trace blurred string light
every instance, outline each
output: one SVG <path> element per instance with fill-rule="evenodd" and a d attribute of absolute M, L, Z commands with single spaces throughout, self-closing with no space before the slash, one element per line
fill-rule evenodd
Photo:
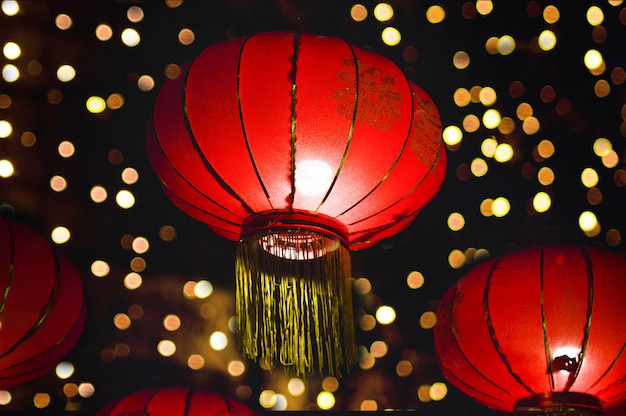
<path fill-rule="evenodd" d="M 11 64 L 6 64 L 2 69 L 2 76 L 5 81 L 10 83 L 14 82 L 18 80 L 20 76 L 20 72 L 19 70 L 15 65 Z"/>
<path fill-rule="evenodd" d="M 364 5 L 360 4 L 355 4 L 351 7 L 350 14 L 350 15 L 353 20 L 357 22 L 361 22 L 365 20 L 367 18 L 368 14 L 367 8 Z"/>
<path fill-rule="evenodd" d="M 51 240 L 57 244 L 63 244 L 69 241 L 71 234 L 69 230 L 65 227 L 61 226 L 56 226 L 51 233 Z"/>
<path fill-rule="evenodd" d="M 441 23 L 445 19 L 446 15 L 445 9 L 440 5 L 432 5 L 427 9 L 426 13 L 426 17 L 429 22 L 433 24 Z"/>
<path fill-rule="evenodd" d="M 121 35 L 121 39 L 124 45 L 125 45 L 129 47 L 134 47 L 138 45 L 140 43 L 141 39 L 139 32 L 133 28 L 127 28 L 122 31 Z"/>
<path fill-rule="evenodd" d="M 7 42 L 3 47 L 3 53 L 5 57 L 9 60 L 14 60 L 18 58 L 21 54 L 21 49 L 19 45 L 17 43 L 13 42 Z"/>
<path fill-rule="evenodd" d="M 18 14 L 20 10 L 19 3 L 15 0 L 3 0 L 1 6 L 1 8 L 4 14 L 8 16 L 14 16 Z"/>
<path fill-rule="evenodd" d="M 11 401 L 12 400 L 12 396 L 10 392 L 6 390 L 0 390 L 0 405 L 8 405 Z"/>
<path fill-rule="evenodd" d="M 55 23 L 57 27 L 58 28 L 62 30 L 67 30 L 71 28 L 73 23 L 72 19 L 69 15 L 65 14 L 59 14 L 55 19 Z"/>
<path fill-rule="evenodd" d="M 401 40 L 401 35 L 398 29 L 389 26 L 389 27 L 384 28 L 381 34 L 381 37 L 384 43 L 389 46 L 395 46 L 399 44 Z"/>
<path fill-rule="evenodd" d="M 13 165 L 9 160 L 3 159 L 1 160 L 0 161 L 0 177 L 4 178 L 8 178 L 12 176 L 14 173 L 14 169 Z"/>
<path fill-rule="evenodd" d="M 385 325 L 390 324 L 395 321 L 396 313 L 394 309 L 390 306 L 383 305 L 379 307 L 376 311 L 376 320 L 381 324 Z"/>
<path fill-rule="evenodd" d="M 374 8 L 374 16 L 377 20 L 381 22 L 385 22 L 391 20 L 394 16 L 394 11 L 391 5 L 387 3 L 378 3 Z"/>

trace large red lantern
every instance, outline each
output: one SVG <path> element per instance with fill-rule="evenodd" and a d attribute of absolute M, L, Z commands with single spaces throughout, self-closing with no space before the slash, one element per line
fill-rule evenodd
<path fill-rule="evenodd" d="M 39 377 L 51 370 L 73 347 L 82 333 L 85 321 L 85 310 L 81 280 L 75 268 L 70 262 L 58 249 L 51 247 L 45 239 L 35 231 L 19 223 L 0 217 L 0 389 L 11 388 Z"/>
<path fill-rule="evenodd" d="M 626 260 L 607 250 L 569 245 L 545 245 L 516 251 L 481 264 L 472 270 L 446 293 L 437 312 L 438 320 L 435 330 L 436 351 L 442 372 L 450 382 L 477 401 L 490 408 L 522 414 L 577 415 L 596 415 L 626 399 L 626 301 Z"/>
<path fill-rule="evenodd" d="M 105 406 L 97 412 L 95 416 L 115 416 L 138 415 L 167 416 L 252 416 L 257 414 L 240 402 L 213 392 L 183 387 L 164 387 L 139 391 L 112 402 Z"/>
<path fill-rule="evenodd" d="M 163 84 L 147 132 L 149 156 L 169 198 L 186 213 L 206 223 L 217 234 L 239 242 L 236 263 L 239 342 L 244 356 L 294 367 L 300 373 L 314 370 L 335 372 L 340 364 L 356 360 L 350 291 L 346 287 L 350 273 L 349 250 L 363 249 L 406 228 L 437 191 L 445 173 L 445 151 L 441 139 L 441 125 L 437 109 L 425 92 L 409 80 L 393 62 L 336 38 L 294 33 L 263 33 L 211 46 L 183 68 L 181 76 Z"/>

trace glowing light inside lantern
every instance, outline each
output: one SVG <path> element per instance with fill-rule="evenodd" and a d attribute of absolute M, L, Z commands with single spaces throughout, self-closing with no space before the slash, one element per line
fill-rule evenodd
<path fill-rule="evenodd" d="M 301 193 L 307 196 L 319 196 L 324 194 L 328 189 L 333 180 L 334 174 L 330 166 L 326 163 L 320 160 L 305 160 L 297 164 L 295 174 L 295 185 L 297 192 Z"/>

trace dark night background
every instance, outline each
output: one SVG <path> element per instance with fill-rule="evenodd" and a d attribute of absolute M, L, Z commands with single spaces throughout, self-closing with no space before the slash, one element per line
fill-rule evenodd
<path fill-rule="evenodd" d="M 620 234 L 626 232 L 625 156 L 626 116 L 626 6 L 620 2 L 524 1 L 494 1 L 490 14 L 476 13 L 476 2 L 389 0 L 395 17 L 383 23 L 374 18 L 375 1 L 245 0 L 180 1 L 175 8 L 163 1 L 63 1 L 25 0 L 14 17 L 0 13 L 0 43 L 14 42 L 20 45 L 22 54 L 14 62 L 0 55 L 0 66 L 14 64 L 22 75 L 14 83 L 0 79 L 0 119 L 11 122 L 13 133 L 0 140 L 0 159 L 10 160 L 16 173 L 0 180 L 1 212 L 33 227 L 48 238 L 57 225 L 70 229 L 71 239 L 58 247 L 73 261 L 83 278 L 89 319 L 82 338 L 66 359 L 76 367 L 73 376 L 63 381 L 54 372 L 10 391 L 13 400 L 0 410 L 26 410 L 39 415 L 74 408 L 89 415 L 109 401 L 143 388 L 176 385 L 201 387 L 235 397 L 258 411 L 261 391 L 270 390 L 287 398 L 288 410 L 316 410 L 316 397 L 325 387 L 322 376 L 308 375 L 304 394 L 293 398 L 286 388 L 289 377 L 277 368 L 271 373 L 250 362 L 242 375 L 232 377 L 226 369 L 230 360 L 241 360 L 227 322 L 234 313 L 234 242 L 224 240 L 178 210 L 165 196 L 145 154 L 145 127 L 168 64 L 182 65 L 216 42 L 264 31 L 296 30 L 343 38 L 355 46 L 372 50 L 394 61 L 432 97 L 440 110 L 443 126 L 463 126 L 463 118 L 472 113 L 480 118 L 488 107 L 476 101 L 460 107 L 453 98 L 457 88 L 492 87 L 498 100 L 490 106 L 515 122 L 515 130 L 506 132 L 481 126 L 474 132 L 464 131 L 462 144 L 448 147 L 448 172 L 440 191 L 408 229 L 368 250 L 352 253 L 353 276 L 371 284 L 370 292 L 355 290 L 354 301 L 356 316 L 374 315 L 379 305 L 391 305 L 398 315 L 394 323 L 357 331 L 357 341 L 367 351 L 374 341 L 383 341 L 389 349 L 369 370 L 357 367 L 338 381 L 333 410 L 360 410 L 364 400 L 375 400 L 378 409 L 416 409 L 420 414 L 493 415 L 448 384 L 448 394 L 441 401 L 421 401 L 417 393 L 420 386 L 444 381 L 433 355 L 432 329 L 423 329 L 419 322 L 423 312 L 434 311 L 442 294 L 474 265 L 473 250 L 484 249 L 493 258 L 515 247 L 546 241 L 580 242 L 626 253 Z M 481 154 L 481 143 L 487 136 L 512 145 L 515 155 L 503 164 Z M 115 93 L 123 95 L 124 106 L 93 114 L 84 105 L 90 95 L 106 98 Z M 503 196 L 510 202 L 510 212 L 502 217 L 484 216 L 479 208 L 483 200 Z M 620 159 L 616 166 L 606 167 L 592 149 L 597 138 L 607 138 Z M 207 299 L 189 299 L 182 295 L 184 283 L 209 280 L 215 290 Z M 509 56 L 486 51 L 486 39 L 506 35 L 514 37 L 517 47 Z M 541 126 L 536 134 L 525 134 L 515 109 L 528 102 Z M 583 210 L 595 212 L 601 228 L 598 233 L 586 236 L 577 223 Z M 594 75 L 582 63 L 588 49 L 601 51 L 607 69 Z M 66 397 L 64 384 L 92 383 L 96 391 L 91 397 Z M 536 37 L 547 28 L 557 35 L 557 46 L 551 51 L 537 51 Z M 552 196 L 552 206 L 546 213 L 536 213 L 529 202 L 542 189 Z M 229 345 L 221 352 L 209 348 L 208 337 L 215 329 L 228 333 Z M 134 27 L 142 37 L 138 46 L 128 47 L 119 39 L 122 29 Z M 129 189 L 137 201 L 130 209 L 123 209 L 114 201 L 117 191 Z M 386 46 L 380 32 L 391 25 L 403 35 L 399 45 Z M 177 343 L 177 354 L 165 358 L 156 351 L 159 340 L 167 338 Z M 582 170 L 594 167 L 600 180 L 592 192 L 580 180 Z M 595 28 L 586 19 L 587 8 L 597 4 L 605 14 L 602 24 Z M 58 81 L 55 70 L 64 63 L 74 66 L 77 76 L 69 82 Z M 483 157 L 490 170 L 480 178 L 467 169 L 475 157 Z M 168 314 L 177 314 L 183 323 L 178 331 L 166 332 L 161 321 Z M 443 22 L 430 24 L 425 15 L 432 5 L 440 5 L 446 13 Z M 144 283 L 133 291 L 124 287 L 124 276 L 137 269 Z M 537 181 L 537 170 L 549 166 L 555 173 L 555 181 L 546 187 Z M 150 250 L 138 255 L 128 244 L 139 235 L 149 240 Z M 411 289 L 405 280 L 411 271 L 420 271 L 426 281 L 420 289 Z M 446 225 L 450 213 L 462 213 L 466 226 L 454 232 Z M 95 278 L 90 266 L 99 259 L 111 266 L 108 275 Z M 552 141 L 555 155 L 544 159 L 536 153 L 541 140 Z M 113 31 L 112 39 L 101 41 L 94 35 L 97 25 L 107 23 Z M 355 2 L 365 6 L 369 16 L 360 23 L 349 14 Z M 556 5 L 561 17 L 554 23 L 547 23 L 542 14 L 547 5 Z M 57 149 L 61 141 L 72 141 L 76 150 L 72 157 L 62 158 Z M 105 202 L 94 203 L 89 192 L 97 184 L 109 192 Z M 117 313 L 131 315 L 132 326 L 122 331 L 113 324 Z M 186 366 L 189 354 L 202 354 L 206 364 L 196 371 Z M 156 83 L 151 91 L 141 91 L 136 84 L 140 75 L 150 75 Z M 453 56 L 463 50 L 471 57 L 468 68 L 456 69 Z M 41 411 L 32 404 L 36 393 L 48 393 L 51 403 Z M 68 188 L 59 192 L 51 190 L 50 179 L 56 174 L 66 179 Z M 459 249 L 468 260 L 458 268 L 450 266 L 449 254 Z M 140 174 L 137 183 L 125 184 L 120 177 L 129 166 Z M 191 28 L 196 38 L 189 46 L 178 42 L 178 32 Z M 72 17 L 72 27 L 63 31 L 54 24 L 59 13 Z M 131 6 L 139 6 L 145 14 L 141 21 L 131 22 L 126 15 Z M 611 86 L 608 95 L 600 98 L 593 90 L 599 79 Z M 395 368 L 400 360 L 411 362 L 411 373 L 400 377 Z M 166 242 L 159 234 L 165 225 L 175 228 L 176 238 Z M 37 142 L 25 144 L 24 132 L 34 133 Z M 542 94 L 549 85 L 555 93 L 551 99 Z M 600 190 L 601 200 L 591 198 Z M 524 85 L 522 94 L 513 86 Z"/>

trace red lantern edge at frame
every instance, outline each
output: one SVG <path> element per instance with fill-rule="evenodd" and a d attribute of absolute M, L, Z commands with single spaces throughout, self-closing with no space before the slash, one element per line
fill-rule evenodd
<path fill-rule="evenodd" d="M 183 211 L 206 224 L 219 235 L 239 242 L 236 270 L 240 344 L 246 356 L 295 367 L 299 373 L 325 367 L 333 371 L 339 363 L 356 361 L 350 293 L 346 288 L 350 275 L 349 250 L 366 248 L 405 229 L 438 190 L 445 174 L 446 162 L 439 115 L 433 101 L 391 61 L 332 37 L 287 33 L 263 33 L 217 44 L 203 51 L 192 63 L 183 66 L 180 78 L 166 81 L 159 94 L 147 135 L 148 154 L 168 196 Z M 319 313 L 303 310 L 305 304 L 318 309 Z M 349 352 L 344 356 L 341 343 Z"/>
<path fill-rule="evenodd" d="M 257 414 L 241 402 L 229 398 L 210 391 L 183 387 L 161 387 L 163 388 L 148 389 L 135 392 L 124 397 L 113 401 L 106 405 L 97 412 L 95 416 L 119 416 L 141 414 L 176 416 L 192 415 L 203 416 L 212 416 L 216 415 L 227 416 L 253 416 Z"/>
<path fill-rule="evenodd" d="M 9 389 L 42 376 L 52 369 L 74 346 L 78 340 L 84 327 L 86 316 L 81 280 L 74 266 L 58 249 L 51 247 L 47 241 L 35 231 L 15 221 L 0 217 L 0 292 L 3 296 L 0 300 L 0 389 Z"/>
<path fill-rule="evenodd" d="M 626 304 L 623 299 L 626 288 L 626 260 L 609 250 L 571 245 L 544 245 L 516 251 L 476 266 L 444 295 L 437 312 L 438 320 L 435 330 L 435 351 L 443 374 L 452 384 L 482 404 L 493 409 L 522 414 L 579 415 L 598 415 L 626 400 L 626 357 L 623 353 L 626 345 Z"/>

